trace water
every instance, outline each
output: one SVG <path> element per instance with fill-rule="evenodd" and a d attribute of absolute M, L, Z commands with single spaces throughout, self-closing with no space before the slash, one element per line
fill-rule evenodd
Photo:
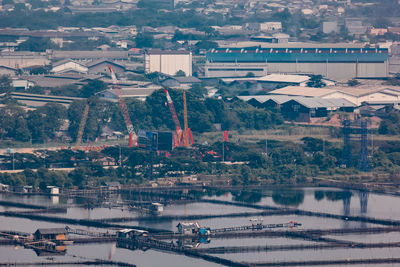
<path fill-rule="evenodd" d="M 344 190 L 336 188 L 298 188 L 294 189 L 288 189 L 266 190 L 262 192 L 254 194 L 255 195 L 253 204 L 274 206 L 275 207 L 292 207 L 304 210 L 319 212 L 327 212 L 340 215 L 376 217 L 375 218 L 400 220 L 400 205 L 394 205 L 395 202 L 399 202 L 400 198 L 396 196 L 372 193 L 368 193 L 352 190 Z M 241 200 L 241 198 L 229 193 L 218 196 L 206 197 L 204 198 L 216 199 L 226 201 L 233 201 L 237 199 Z M 282 196 L 279 200 L 278 196 Z"/>
<path fill-rule="evenodd" d="M 276 251 L 272 251 L 252 253 L 219 254 L 220 257 L 236 261 L 257 262 L 267 262 L 290 261 L 308 261 L 323 260 L 346 259 L 364 259 L 387 258 L 397 258 L 400 252 L 400 248 L 388 248 L 366 249 L 353 249 L 342 248 L 338 249 L 320 250 Z"/>
<path fill-rule="evenodd" d="M 344 190 L 336 188 L 297 188 L 282 190 L 265 190 L 251 194 L 223 192 L 217 196 L 212 194 L 204 198 L 217 199 L 227 201 L 238 201 L 278 207 L 293 207 L 305 210 L 351 216 L 364 216 L 385 219 L 400 219 L 400 198 L 395 196 Z M 172 253 L 150 250 L 145 251 L 116 248 L 114 243 L 75 245 L 67 247 L 66 256 L 39 257 L 33 250 L 10 246 L 0 246 L 0 262 L 21 262 L 74 261 L 100 259 L 111 259 L 118 261 L 135 264 L 139 266 L 163 266 L 167 267 L 186 266 L 220 266 L 213 263 Z M 356 248 L 350 249 L 339 248 L 326 250 L 277 251 L 228 254 L 212 254 L 216 256 L 237 261 L 260 262 L 269 262 L 310 260 L 387 258 L 395 257 L 399 254 L 400 248 L 360 249 Z M 5 200 L 47 206 L 68 205 L 67 213 L 45 214 L 45 215 L 79 219 L 95 219 L 125 217 L 141 218 L 152 215 L 122 207 L 115 208 L 101 207 L 90 209 L 75 205 L 80 203 L 62 198 L 50 198 L 46 196 L 22 196 L 6 194 L 0 194 L 0 200 Z M 302 223 L 301 227 L 294 229 L 277 229 L 292 231 L 299 229 L 332 229 L 370 227 L 376 227 L 381 225 L 318 217 L 290 215 L 275 215 L 271 216 L 262 216 L 264 224 L 277 223 L 286 223 L 292 221 Z M 171 216 L 194 215 L 215 215 L 244 212 L 259 212 L 260 210 L 250 208 L 227 205 L 199 202 L 184 204 L 165 205 L 163 215 Z M 312 244 L 316 242 L 297 239 L 278 237 L 260 237 L 252 238 L 211 239 L 209 243 L 200 244 L 199 248 L 208 248 L 226 246 L 265 246 L 307 244 Z M 40 221 L 34 221 L 27 219 L 0 216 L 0 230 L 12 230 L 33 233 L 39 228 L 46 228 L 65 227 L 65 224 Z M 348 241 L 368 243 L 383 242 L 397 242 L 400 238 L 400 233 L 394 233 L 330 235 L 325 237 Z M 217 228 L 250 225 L 250 217 L 240 217 L 230 218 L 224 217 L 197 220 L 200 225 L 212 228 Z M 138 220 L 118 223 L 128 227 L 139 226 L 175 231 L 179 220 L 158 220 L 156 215 L 153 220 Z M 22 211 L 28 209 L 0 206 L 0 211 Z M 107 230 L 74 225 L 69 226 L 78 228 L 101 231 Z M 125 200 L 123 196 L 119 196 L 118 200 Z M 385 264 L 379 266 L 394 266 Z"/>

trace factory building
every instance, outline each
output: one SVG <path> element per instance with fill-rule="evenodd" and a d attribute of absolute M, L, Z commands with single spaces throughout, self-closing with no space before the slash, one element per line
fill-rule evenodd
<path fill-rule="evenodd" d="M 157 50 L 153 49 L 151 50 L 145 51 L 145 72 L 148 73 L 154 72 L 158 72 L 174 76 L 179 70 L 185 72 L 186 76 L 192 76 L 192 53 L 188 51 L 175 51 Z"/>
<path fill-rule="evenodd" d="M 206 55 L 205 77 L 243 77 L 251 75 L 260 76 L 264 76 L 268 73 L 301 74 L 307 74 L 322 75 L 330 79 L 372 78 L 380 78 L 388 76 L 388 49 L 384 48 L 302 48 L 298 47 L 284 48 L 277 47 L 273 48 L 265 48 L 254 47 L 250 48 L 216 48 L 209 51 Z"/>

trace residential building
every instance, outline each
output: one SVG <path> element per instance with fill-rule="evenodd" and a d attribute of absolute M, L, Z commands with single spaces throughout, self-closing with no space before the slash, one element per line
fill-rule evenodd
<path fill-rule="evenodd" d="M 336 21 L 324 21 L 322 25 L 322 29 L 323 33 L 328 34 L 333 32 L 334 33 L 338 33 L 339 31 L 338 22 Z"/>
<path fill-rule="evenodd" d="M 345 22 L 345 26 L 349 33 L 349 34 L 354 35 L 358 35 L 366 34 L 367 30 L 367 26 L 364 26 L 361 20 L 357 19 L 346 19 Z"/>
<path fill-rule="evenodd" d="M 282 23 L 280 22 L 263 22 L 265 23 L 260 23 L 260 31 L 269 32 L 274 31 L 278 31 L 282 30 Z"/>

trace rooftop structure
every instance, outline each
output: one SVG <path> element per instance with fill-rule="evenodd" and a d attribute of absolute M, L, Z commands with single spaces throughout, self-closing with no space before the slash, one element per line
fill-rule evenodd
<path fill-rule="evenodd" d="M 304 74 L 309 74 L 322 75 L 330 79 L 351 78 L 357 77 L 364 78 L 388 77 L 388 49 L 384 48 L 320 48 L 298 47 L 272 47 L 268 48 L 252 47 L 247 48 L 219 48 L 211 49 L 206 55 L 205 77 L 245 77 L 250 71 L 257 76 L 262 76 L 267 73 Z"/>
<path fill-rule="evenodd" d="M 370 102 L 376 102 L 397 103 L 400 99 L 400 87 L 392 86 L 369 86 L 347 87 L 335 86 L 320 88 L 303 87 L 293 86 L 290 86 L 274 90 L 268 93 L 270 95 L 274 95 L 297 96 L 307 97 L 334 98 L 343 98 L 349 101 L 358 106 L 367 101 Z"/>
<path fill-rule="evenodd" d="M 32 94 L 22 93 L 16 92 L 12 92 L 10 97 L 16 100 L 20 103 L 28 106 L 29 107 L 39 107 L 44 105 L 48 103 L 57 103 L 61 104 L 65 106 L 69 106 L 73 101 L 78 100 L 85 100 L 82 98 L 73 97 L 59 96 L 46 95 Z"/>

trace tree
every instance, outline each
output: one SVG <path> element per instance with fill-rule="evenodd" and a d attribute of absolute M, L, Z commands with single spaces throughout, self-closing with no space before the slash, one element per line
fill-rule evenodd
<path fill-rule="evenodd" d="M 245 77 L 255 77 L 255 74 L 252 72 L 248 72 Z"/>
<path fill-rule="evenodd" d="M 43 142 L 49 139 L 54 138 L 56 133 L 64 122 L 67 117 L 67 109 L 63 105 L 55 103 L 49 103 L 35 110 L 28 113 L 27 124 L 31 133 L 33 141 L 38 142 Z"/>
<path fill-rule="evenodd" d="M 174 76 L 177 77 L 185 77 L 186 75 L 186 73 L 182 70 L 178 70 Z"/>
<path fill-rule="evenodd" d="M 356 86 L 360 84 L 358 81 L 359 80 L 354 79 L 352 79 L 347 82 L 348 86 L 353 86 L 351 87 Z"/>
<path fill-rule="evenodd" d="M 196 53 L 198 54 L 200 49 L 207 50 L 218 47 L 218 43 L 217 43 L 213 41 L 205 40 L 199 41 L 201 42 L 196 43 L 195 48 Z"/>
<path fill-rule="evenodd" d="M 394 111 L 390 111 L 385 118 L 381 121 L 380 125 L 379 130 L 378 130 L 380 134 L 388 134 L 393 135 L 400 134 L 400 125 L 399 127 L 400 121 L 400 114 Z"/>
<path fill-rule="evenodd" d="M 309 87 L 313 87 L 318 88 L 325 87 L 326 85 L 322 80 L 322 75 L 312 75 L 309 81 L 307 82 L 307 86 Z"/>
<path fill-rule="evenodd" d="M 94 95 L 96 93 L 105 90 L 107 87 L 105 83 L 99 80 L 89 80 L 89 82 L 85 85 L 82 87 L 81 94 L 82 97 L 88 98 Z"/>
<path fill-rule="evenodd" d="M 193 94 L 193 95 L 197 97 L 202 98 L 206 95 L 207 95 L 207 89 L 202 86 L 199 84 L 193 84 L 191 88 L 190 87 L 189 92 Z"/>
<path fill-rule="evenodd" d="M 400 73 L 397 73 L 393 76 L 395 77 L 392 77 L 388 78 L 387 83 L 387 84 L 395 86 L 399 86 L 400 84 Z"/>
<path fill-rule="evenodd" d="M 34 37 L 30 37 L 28 40 L 22 43 L 18 46 L 18 49 L 22 51 L 28 51 L 43 52 L 47 50 L 45 49 L 49 49 L 58 48 L 58 46 L 51 42 L 50 38 Z"/>
<path fill-rule="evenodd" d="M 14 5 L 14 1 L 12 0 L 2 0 L 2 5 Z"/>
<path fill-rule="evenodd" d="M 1 75 L 0 78 L 0 94 L 4 93 L 8 93 L 12 91 L 11 79 L 10 78 L 8 75 Z"/>
<path fill-rule="evenodd" d="M 17 138 L 25 139 L 25 134 L 22 133 L 23 131 L 24 123 L 26 124 L 25 118 L 26 114 L 23 109 L 16 105 L 8 105 L 0 109 L 0 138 L 2 139 L 6 137 L 14 139 L 19 139 Z M 21 130 L 22 137 L 16 136 Z"/>
<path fill-rule="evenodd" d="M 145 33 L 138 33 L 135 39 L 135 41 L 136 47 L 141 48 L 149 48 L 153 47 L 154 41 L 154 39 L 152 35 Z"/>
<path fill-rule="evenodd" d="M 16 140 L 24 142 L 29 141 L 31 135 L 27 125 L 27 121 L 23 118 L 18 118 L 16 121 L 14 131 L 14 135 Z"/>
<path fill-rule="evenodd" d="M 30 74 L 32 75 L 47 74 L 49 71 L 49 69 L 45 67 L 40 66 L 38 67 L 33 68 L 30 70 Z"/>

